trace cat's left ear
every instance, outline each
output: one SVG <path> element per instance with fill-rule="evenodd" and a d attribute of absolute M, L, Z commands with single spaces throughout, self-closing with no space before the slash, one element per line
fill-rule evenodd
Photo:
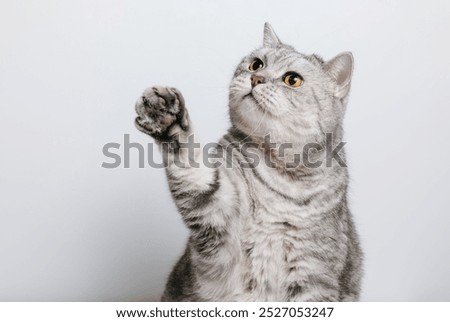
<path fill-rule="evenodd" d="M 344 52 L 327 61 L 324 65 L 324 69 L 334 78 L 336 85 L 334 95 L 339 98 L 345 97 L 349 92 L 353 69 L 354 62 L 352 52 Z"/>
<path fill-rule="evenodd" d="M 264 25 L 264 31 L 263 46 L 266 47 L 277 47 L 282 44 L 281 43 L 280 39 L 278 37 L 275 33 L 271 25 L 267 22 Z"/>

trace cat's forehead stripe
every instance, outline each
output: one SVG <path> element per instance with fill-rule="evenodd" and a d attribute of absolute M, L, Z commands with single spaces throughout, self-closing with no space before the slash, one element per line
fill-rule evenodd
<path fill-rule="evenodd" d="M 291 52 L 291 53 L 283 55 L 280 57 L 276 57 L 276 62 L 280 64 L 286 64 L 286 65 L 294 62 L 298 62 L 306 59 L 303 55 L 296 52 Z"/>
<path fill-rule="evenodd" d="M 306 55 L 300 53 L 296 51 L 290 47 L 280 48 L 275 49 L 267 48 L 261 48 L 253 52 L 250 56 L 254 58 L 259 58 L 263 60 L 265 64 L 272 64 L 288 66 L 295 64 L 295 65 L 304 64 L 310 64 L 311 62 Z"/>

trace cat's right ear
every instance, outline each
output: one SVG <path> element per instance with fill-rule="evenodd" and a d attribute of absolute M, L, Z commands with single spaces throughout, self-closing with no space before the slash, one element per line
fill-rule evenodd
<path fill-rule="evenodd" d="M 349 92 L 353 69 L 354 62 L 353 61 L 353 55 L 349 52 L 344 52 L 325 62 L 324 67 L 327 72 L 332 76 L 335 81 L 336 85 L 335 91 L 334 95 L 339 98 L 345 97 Z"/>
<path fill-rule="evenodd" d="M 275 33 L 271 25 L 267 22 L 266 22 L 264 26 L 264 31 L 263 46 L 266 47 L 277 47 L 281 45 L 281 42 Z"/>

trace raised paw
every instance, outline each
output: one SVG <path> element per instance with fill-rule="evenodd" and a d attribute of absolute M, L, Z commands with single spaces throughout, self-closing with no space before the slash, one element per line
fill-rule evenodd
<path fill-rule="evenodd" d="M 136 127 L 141 131 L 159 140 L 166 140 L 173 135 L 177 124 L 182 131 L 187 131 L 189 124 L 187 112 L 185 106 L 184 99 L 180 92 L 175 88 L 155 86 L 146 89 L 141 97 L 136 102 L 135 108 L 138 115 L 135 120 Z"/>

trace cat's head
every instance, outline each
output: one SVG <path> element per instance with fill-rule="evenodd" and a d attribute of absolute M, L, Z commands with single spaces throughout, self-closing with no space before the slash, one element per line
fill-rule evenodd
<path fill-rule="evenodd" d="M 229 93 L 230 101 L 230 116 L 233 124 L 247 135 L 260 138 L 269 133 L 278 141 L 307 143 L 312 142 L 323 142 L 326 132 L 339 133 L 350 87 L 353 65 L 353 55 L 346 51 L 327 61 L 316 55 L 307 55 L 297 52 L 293 47 L 283 44 L 279 39 L 270 25 L 266 23 L 264 27 L 264 37 L 263 46 L 244 58 L 238 66 L 232 80 Z"/>

